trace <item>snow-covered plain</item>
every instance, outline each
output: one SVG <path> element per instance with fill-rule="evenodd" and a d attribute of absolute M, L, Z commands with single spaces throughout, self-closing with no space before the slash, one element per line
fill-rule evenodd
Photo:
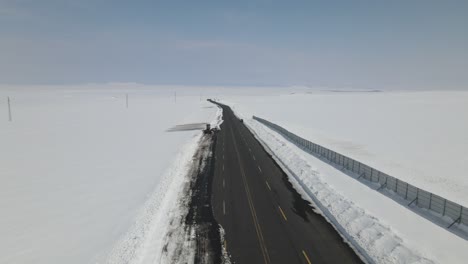
<path fill-rule="evenodd" d="M 273 122 L 306 139 L 365 163 L 386 173 L 426 190 L 468 207 L 468 122 L 466 122 L 468 111 L 468 92 L 340 92 L 315 92 L 307 93 L 303 92 L 285 95 L 237 96 L 228 95 L 222 98 L 232 104 L 237 111 L 247 116 L 255 115 Z"/>
<path fill-rule="evenodd" d="M 184 93 L 184 89 L 179 89 L 175 101 L 174 88 L 155 89 L 133 85 L 105 85 L 101 86 L 39 87 L 1 87 L 0 92 L 0 246 L 0 263 L 91 263 L 116 262 L 127 263 L 133 257 L 139 242 L 144 247 L 146 231 L 151 231 L 150 235 L 162 237 L 164 226 L 147 226 L 155 223 L 174 206 L 174 196 L 182 181 L 180 177 L 196 148 L 197 140 L 201 134 L 200 130 L 169 132 L 165 131 L 176 125 L 203 122 L 210 122 L 217 117 L 218 109 L 201 98 L 198 90 Z M 11 97 L 13 121 L 9 123 L 5 96 Z M 129 106 L 127 110 L 125 96 L 129 93 Z"/>

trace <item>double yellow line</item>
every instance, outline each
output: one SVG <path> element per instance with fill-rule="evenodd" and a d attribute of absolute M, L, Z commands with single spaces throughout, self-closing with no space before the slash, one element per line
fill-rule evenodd
<path fill-rule="evenodd" d="M 261 228 L 259 224 L 255 208 L 253 204 L 253 202 L 252 198 L 243 167 L 241 161 L 240 154 L 237 147 L 237 143 L 234 136 L 233 129 L 232 127 L 231 131 L 231 135 L 234 142 L 234 145 L 237 156 L 239 163 L 240 168 L 243 182 L 250 210 L 256 232 L 260 247 L 261 250 L 264 258 L 264 262 L 267 264 L 271 262 L 270 259 L 266 245 L 264 239 Z"/>
<path fill-rule="evenodd" d="M 265 242 L 263 235 L 257 216 L 250 190 L 242 164 L 239 151 L 237 146 L 237 142 L 235 138 L 233 130 L 234 125 L 230 130 L 239 164 L 243 183 L 247 198 L 251 214 L 259 243 L 260 248 L 262 252 L 264 259 L 265 264 L 271 263 L 271 262 Z M 302 254 L 308 264 L 312 264 L 310 259 L 306 252 L 302 249 Z M 285 221 L 287 221 L 287 218 L 284 212 L 280 206 L 278 206 L 280 212 Z M 271 192 L 271 187 L 266 180 L 266 185 Z M 261 171 L 260 167 L 257 168 Z M 226 248 L 226 243 L 225 246 Z"/>

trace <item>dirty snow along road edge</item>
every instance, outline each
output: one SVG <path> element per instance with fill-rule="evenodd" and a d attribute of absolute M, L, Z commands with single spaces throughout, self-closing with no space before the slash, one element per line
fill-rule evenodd
<path fill-rule="evenodd" d="M 142 207 L 133 225 L 130 229 L 115 245 L 108 256 L 106 263 L 112 264 L 133 263 L 131 264 L 160 262 L 163 258 L 164 247 L 165 243 L 165 236 L 171 225 L 171 219 L 170 215 L 182 214 L 182 209 L 178 199 L 185 196 L 183 186 L 189 182 L 188 175 L 193 161 L 192 159 L 198 147 L 203 134 L 200 132 L 179 149 L 178 153 L 172 164 L 164 174 L 163 180 L 148 198 L 146 202 Z M 222 110 L 218 109 L 214 118 L 211 122 L 211 127 L 219 126 L 222 122 Z M 189 248 L 183 252 L 187 255 L 184 259 L 191 259 L 194 252 Z M 177 237 L 181 241 L 185 240 L 185 237 Z"/>

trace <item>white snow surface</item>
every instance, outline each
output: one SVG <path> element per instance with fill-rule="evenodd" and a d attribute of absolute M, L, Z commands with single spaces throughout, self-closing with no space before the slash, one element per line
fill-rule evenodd
<path fill-rule="evenodd" d="M 304 138 L 371 166 L 399 179 L 468 207 L 468 121 L 468 92 L 460 91 L 390 92 L 341 92 L 299 91 L 298 93 L 249 96 L 227 95 L 220 98 L 233 106 L 235 110 L 247 118 L 255 115 L 275 123 Z"/>
<path fill-rule="evenodd" d="M 174 198 L 180 191 L 184 173 L 196 148 L 201 132 L 196 130 L 188 131 L 166 132 L 172 126 L 189 123 L 211 122 L 219 115 L 218 108 L 208 103 L 195 92 L 185 96 L 181 89 L 175 98 L 173 89 L 152 89 L 115 84 L 98 87 L 35 87 L 17 88 L 1 87 L 0 92 L 0 210 L 0 263 L 136 263 L 148 241 L 153 241 L 153 246 L 157 246 L 165 231 L 165 216 L 173 206 Z M 8 122 L 6 96 L 11 98 L 13 122 Z M 125 93 L 129 94 L 129 109 L 126 108 Z"/>

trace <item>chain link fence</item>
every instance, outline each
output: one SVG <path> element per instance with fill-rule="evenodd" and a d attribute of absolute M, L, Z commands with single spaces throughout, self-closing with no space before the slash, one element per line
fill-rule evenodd
<path fill-rule="evenodd" d="M 312 154 L 328 161 L 358 175 L 358 179 L 363 179 L 381 185 L 377 190 L 387 189 L 402 198 L 408 201 L 408 206 L 414 205 L 420 208 L 426 209 L 442 217 L 448 217 L 453 221 L 446 228 L 452 227 L 455 223 L 461 223 L 468 226 L 468 209 L 456 203 L 407 183 L 369 166 L 353 159 L 302 138 L 275 124 L 259 117 L 253 116 L 254 119 L 279 133 L 300 147 Z"/>

